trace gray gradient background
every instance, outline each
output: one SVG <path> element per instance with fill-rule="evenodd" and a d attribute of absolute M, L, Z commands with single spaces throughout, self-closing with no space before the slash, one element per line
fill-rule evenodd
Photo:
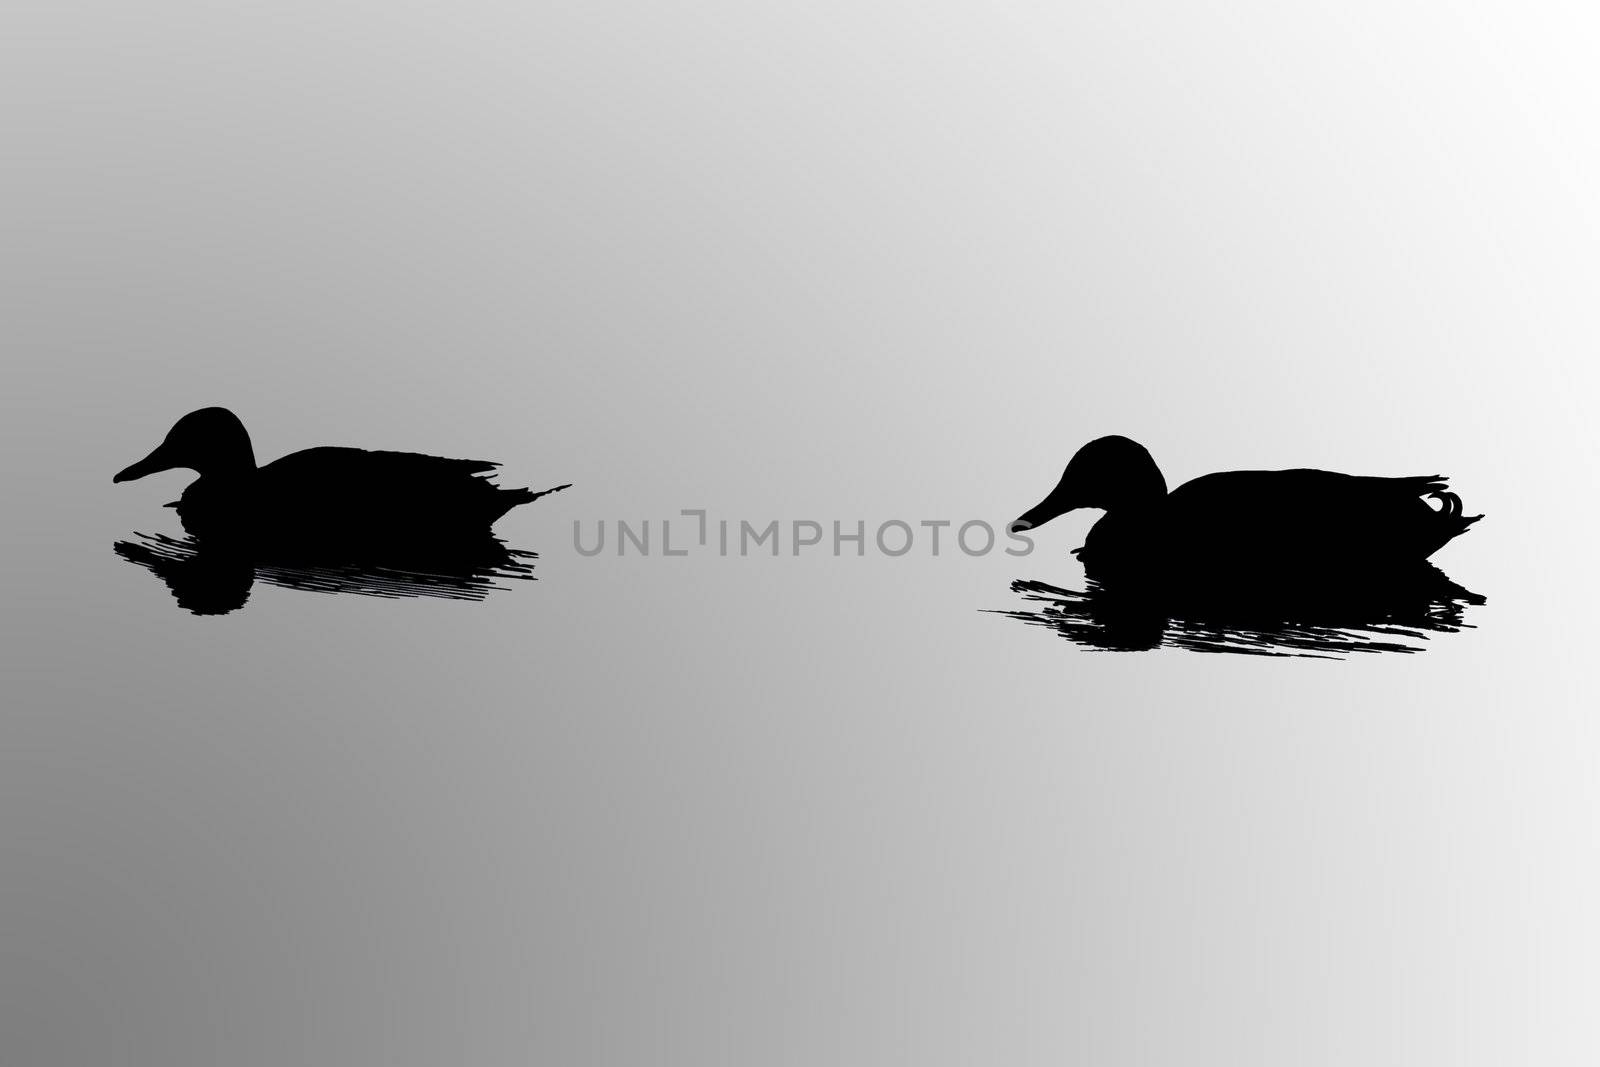
<path fill-rule="evenodd" d="M 1583 4 L 328 3 L 53 2 L 9 7 L 0 42 L 4 121 L 4 711 L 0 715 L 0 1060 L 10 1067 L 599 1064 L 1588 1065 L 1600 1061 L 1600 877 L 1591 655 L 1600 139 L 1597 16 Z M 1482 524 L 1436 559 L 1491 602 L 1427 653 L 1330 663 L 1187 654 L 1099 655 L 977 609 L 1014 607 L 1013 577 L 1075 583 L 1083 514 L 1046 528 L 1033 558 L 583 559 L 571 549 L 571 521 L 668 516 L 687 506 L 750 519 L 1010 518 L 1044 494 L 1077 444 L 1108 431 L 1144 440 L 1174 481 L 1219 468 L 1308 465 L 1380 474 L 1448 473 Z M 316 443 L 364 444 L 506 460 L 508 483 L 578 487 L 508 517 L 501 532 L 543 553 L 540 581 L 478 605 L 323 596 L 259 587 L 243 612 L 195 619 L 109 545 L 132 530 L 169 530 L 182 473 L 111 487 L 186 409 L 232 405 L 267 458 Z"/>

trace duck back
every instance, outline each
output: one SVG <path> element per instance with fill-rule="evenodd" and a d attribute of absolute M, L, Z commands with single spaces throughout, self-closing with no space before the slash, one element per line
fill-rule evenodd
<path fill-rule="evenodd" d="M 1255 566 L 1315 562 L 1349 567 L 1423 560 L 1466 529 L 1477 517 L 1462 517 L 1460 502 L 1440 476 L 1367 477 L 1310 469 L 1289 470 L 1221 472 L 1202 476 L 1177 487 L 1167 497 L 1136 515 L 1109 513 L 1091 532 L 1084 549 L 1085 561 L 1135 553 L 1145 558 L 1181 561 L 1185 565 L 1210 562 Z"/>
<path fill-rule="evenodd" d="M 490 525 L 512 508 L 535 497 L 528 489 L 502 489 L 484 477 L 498 465 L 487 461 L 450 459 L 420 454 L 320 446 L 290 454 L 242 477 L 223 480 L 203 477 L 192 484 L 177 507 L 185 527 L 197 537 L 224 537 L 283 546 L 306 544 L 347 546 L 351 544 L 420 545 L 488 537 Z"/>

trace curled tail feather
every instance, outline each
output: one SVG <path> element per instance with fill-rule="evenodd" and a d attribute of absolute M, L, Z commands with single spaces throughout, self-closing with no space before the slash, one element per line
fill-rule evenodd
<path fill-rule="evenodd" d="M 1474 523 L 1480 520 L 1484 516 L 1462 516 L 1463 506 L 1458 494 L 1440 489 L 1428 493 L 1426 497 L 1438 500 L 1440 504 L 1438 511 L 1439 518 L 1447 523 L 1451 531 L 1450 536 L 1454 537 L 1464 532 Z"/>

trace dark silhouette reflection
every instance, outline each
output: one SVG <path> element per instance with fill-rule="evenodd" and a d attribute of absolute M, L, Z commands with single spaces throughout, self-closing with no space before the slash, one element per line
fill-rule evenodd
<path fill-rule="evenodd" d="M 147 569 L 165 582 L 179 606 L 197 615 L 217 615 L 234 611 L 246 603 L 256 580 L 284 588 L 327 593 L 344 593 L 384 598 L 427 597 L 479 601 L 504 587 L 503 580 L 533 580 L 535 553 L 510 549 L 489 537 L 470 552 L 460 545 L 448 552 L 399 554 L 391 552 L 321 558 L 314 554 L 259 555 L 238 545 L 141 534 L 113 545 L 118 556 Z"/>
<path fill-rule="evenodd" d="M 1273 656 L 1312 656 L 1334 658 L 1354 652 L 1422 652 L 1430 636 L 1466 629 L 1465 608 L 1486 603 L 1484 598 L 1453 582 L 1435 566 L 1420 561 L 1411 565 L 1336 573 L 1284 572 L 1253 581 L 1153 580 L 1089 577 L 1083 590 L 1067 590 L 1036 581 L 1015 581 L 1011 587 L 1032 607 L 1000 613 L 1027 623 L 1049 627 L 1076 644 L 1099 650 L 1140 651 L 1164 647 Z"/>
<path fill-rule="evenodd" d="M 569 486 L 537 492 L 502 488 L 486 477 L 498 464 L 409 453 L 330 447 L 309 448 L 257 467 L 248 433 L 233 412 L 213 406 L 184 415 L 150 455 L 114 476 L 119 483 L 175 468 L 192 469 L 200 475 L 172 505 L 190 537 L 183 541 L 142 535 L 115 545 L 118 554 L 162 577 L 183 607 L 200 614 L 219 614 L 243 605 L 256 578 L 288 588 L 389 597 L 425 596 L 480 600 L 497 587 L 496 578 L 530 578 L 532 553 L 509 550 L 489 532 L 493 523 L 513 508 Z"/>

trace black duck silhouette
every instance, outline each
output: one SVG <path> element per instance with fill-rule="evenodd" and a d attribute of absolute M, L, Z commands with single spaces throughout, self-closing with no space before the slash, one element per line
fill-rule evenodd
<path fill-rule="evenodd" d="M 1054 491 L 1012 523 L 1013 530 L 1032 530 L 1067 512 L 1086 507 L 1105 510 L 1077 553 L 1084 565 L 1105 571 L 1159 566 L 1258 570 L 1296 564 L 1363 566 L 1423 561 L 1483 516 L 1463 517 L 1461 503 L 1441 476 L 1367 477 L 1310 469 L 1218 472 L 1193 479 L 1169 493 L 1160 470 L 1146 449 L 1126 437 L 1110 436 L 1091 441 L 1073 456 Z"/>
<path fill-rule="evenodd" d="M 1050 626 L 1078 644 L 1100 649 L 1139 650 L 1168 645 L 1200 651 L 1229 651 L 1271 655 L 1335 655 L 1355 651 L 1416 652 L 1427 635 L 1464 629 L 1463 609 L 1486 602 L 1425 561 L 1482 517 L 1463 515 L 1460 501 L 1441 476 L 1371 477 L 1308 469 L 1219 472 L 1194 479 L 1171 491 L 1147 450 L 1127 437 L 1113 436 L 1090 441 L 1073 456 L 1054 491 L 1012 523 L 1013 531 L 1032 530 L 1077 507 L 1105 510 L 1075 553 L 1084 567 L 1088 588 L 1077 592 L 1030 580 L 1012 583 L 1036 609 L 1003 613 L 1027 622 Z"/>
<path fill-rule="evenodd" d="M 117 543 L 117 554 L 152 571 L 168 583 L 181 605 L 198 614 L 220 614 L 244 604 L 255 577 L 283 587 L 379 596 L 437 596 L 480 600 L 500 577 L 528 578 L 534 554 L 509 549 L 490 532 L 493 523 L 513 508 L 569 486 L 540 491 L 501 488 L 485 476 L 499 464 L 410 453 L 338 447 L 312 447 L 258 467 L 247 431 L 237 417 L 226 408 L 210 407 L 183 416 L 153 453 L 114 476 L 117 483 L 176 468 L 189 468 L 199 474 L 173 506 L 190 538 L 184 541 L 158 536 Z"/>
<path fill-rule="evenodd" d="M 196 538 L 275 546 L 326 546 L 338 543 L 427 547 L 482 538 L 496 520 L 515 507 L 570 486 L 564 485 L 537 493 L 525 488 L 507 490 L 482 477 L 499 465 L 488 461 L 450 459 L 413 453 L 334 447 L 306 448 L 258 468 L 249 437 L 240 419 L 223 407 L 197 409 L 179 420 L 153 453 L 114 476 L 119 483 L 176 468 L 193 469 L 198 475 L 174 505 L 185 529 Z"/>

